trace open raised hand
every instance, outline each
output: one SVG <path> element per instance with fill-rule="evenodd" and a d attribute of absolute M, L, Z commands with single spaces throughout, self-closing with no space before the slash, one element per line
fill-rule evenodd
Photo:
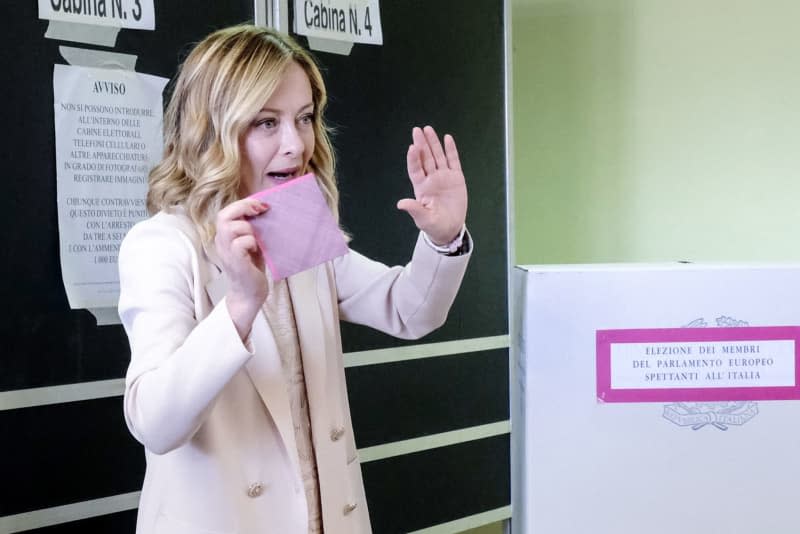
<path fill-rule="evenodd" d="M 464 177 L 454 139 L 449 134 L 444 136 L 444 148 L 440 142 L 435 130 L 428 125 L 421 129 L 417 127 L 412 129 L 413 144 L 409 146 L 407 157 L 408 174 L 413 187 L 415 199 L 406 198 L 398 201 L 397 208 L 408 212 L 418 228 L 426 233 L 436 245 L 445 245 L 457 237 L 465 222 L 467 206 L 467 192 Z"/>

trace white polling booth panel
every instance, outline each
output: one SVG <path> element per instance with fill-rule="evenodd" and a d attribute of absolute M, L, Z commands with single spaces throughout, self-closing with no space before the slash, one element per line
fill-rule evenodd
<path fill-rule="evenodd" d="M 514 534 L 795 534 L 800 533 L 800 365 L 800 265 L 711 265 L 709 264 L 525 266 L 514 268 L 514 370 L 512 374 L 512 490 Z"/>

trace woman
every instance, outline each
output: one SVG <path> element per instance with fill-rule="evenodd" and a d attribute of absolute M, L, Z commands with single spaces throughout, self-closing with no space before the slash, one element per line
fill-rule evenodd
<path fill-rule="evenodd" d="M 327 96 L 319 71 L 310 56 L 291 40 L 263 27 L 241 26 L 216 31 L 197 45 L 182 65 L 164 120 L 166 155 L 149 177 L 148 207 L 153 216 L 130 230 L 120 251 L 120 315 L 131 343 L 132 355 L 126 379 L 124 409 L 129 430 L 146 448 L 147 469 L 139 507 L 137 533 L 213 533 L 350 534 L 371 532 L 348 407 L 338 323 L 340 319 L 368 325 L 402 338 L 417 338 L 442 325 L 458 288 L 469 258 L 470 238 L 464 231 L 467 197 L 454 140 L 446 135 L 443 148 L 433 128 L 414 128 L 406 162 L 416 198 L 399 200 L 397 207 L 410 213 L 421 233 L 408 266 L 390 268 L 353 252 L 279 282 L 269 278 L 248 218 L 270 212 L 268 206 L 247 196 L 309 172 L 314 173 L 334 215 L 338 217 L 332 150 L 322 118 Z"/>

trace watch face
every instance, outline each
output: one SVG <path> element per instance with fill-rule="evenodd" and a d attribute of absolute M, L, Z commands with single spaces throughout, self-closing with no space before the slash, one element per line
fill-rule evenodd
<path fill-rule="evenodd" d="M 469 252 L 470 248 L 470 241 L 469 236 L 466 232 L 462 230 L 462 234 L 452 243 L 450 247 L 453 250 L 447 255 L 452 256 L 459 256 Z"/>

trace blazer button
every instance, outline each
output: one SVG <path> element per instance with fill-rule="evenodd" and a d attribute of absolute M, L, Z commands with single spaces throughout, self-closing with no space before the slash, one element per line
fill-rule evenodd
<path fill-rule="evenodd" d="M 254 498 L 259 496 L 262 494 L 264 487 L 261 482 L 255 482 L 248 487 L 247 494 L 249 497 Z"/>
<path fill-rule="evenodd" d="M 337 427 L 332 430 L 330 435 L 331 441 L 337 442 L 345 433 L 345 431 L 344 427 Z"/>
<path fill-rule="evenodd" d="M 347 503 L 343 508 L 343 515 L 347 515 L 354 511 L 357 507 L 357 503 Z"/>

